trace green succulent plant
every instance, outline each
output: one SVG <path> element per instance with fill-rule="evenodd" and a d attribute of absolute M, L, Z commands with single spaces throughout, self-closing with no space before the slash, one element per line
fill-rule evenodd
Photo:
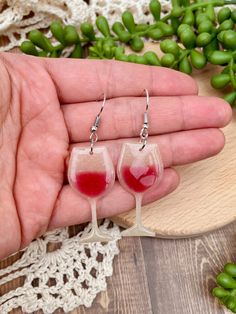
<path fill-rule="evenodd" d="M 148 65 L 168 67 L 188 74 L 192 74 L 192 68 L 203 69 L 208 63 L 222 66 L 222 71 L 211 78 L 211 85 L 218 90 L 230 85 L 230 89 L 224 97 L 233 107 L 236 102 L 236 32 L 235 28 L 236 20 L 236 9 L 232 10 L 225 5 L 230 4 L 235 4 L 236 0 L 172 0 L 172 10 L 161 18 L 161 3 L 157 0 L 151 0 L 149 6 L 150 11 L 155 21 L 151 24 L 139 24 L 135 22 L 133 14 L 128 11 L 122 12 L 121 21 L 116 22 L 110 27 L 107 19 L 103 16 L 98 16 L 96 20 L 97 33 L 93 25 L 87 22 L 81 24 L 79 31 L 72 25 L 62 25 L 60 21 L 53 21 L 50 27 L 53 38 L 49 39 L 39 30 L 32 30 L 28 35 L 28 40 L 21 43 L 21 51 L 27 54 L 42 57 L 60 57 L 66 47 L 71 46 L 72 51 L 69 57 L 74 58 L 111 59 Z M 145 43 L 145 39 L 149 39 L 155 42 L 160 42 L 161 51 L 165 54 L 160 58 L 153 50 L 142 54 Z M 129 46 L 133 53 L 125 54 L 125 46 Z M 214 7 L 222 7 L 216 15 Z"/>
<path fill-rule="evenodd" d="M 227 263 L 224 267 L 224 271 L 218 274 L 216 281 L 217 280 L 218 287 L 215 287 L 212 292 L 214 296 L 218 298 L 222 304 L 223 304 L 230 310 L 234 313 L 236 313 L 236 264 L 232 263 Z"/>

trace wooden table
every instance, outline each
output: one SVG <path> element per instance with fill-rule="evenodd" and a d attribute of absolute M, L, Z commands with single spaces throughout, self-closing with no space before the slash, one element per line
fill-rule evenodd
<path fill-rule="evenodd" d="M 119 256 L 115 258 L 114 265 L 114 273 L 112 277 L 108 279 L 108 289 L 97 296 L 92 307 L 88 309 L 81 307 L 71 312 L 71 314 L 167 314 L 219 314 L 228 313 L 211 295 L 211 291 L 215 284 L 215 276 L 222 268 L 225 263 L 229 261 L 236 261 L 236 222 L 231 225 L 207 235 L 193 239 L 170 240 L 146 238 L 129 238 L 123 239 L 119 242 L 120 250 Z M 13 287 L 8 285 L 8 287 L 0 288 L 0 295 L 11 287 Z M 11 313 L 18 314 L 23 313 L 19 308 Z M 64 313 L 63 311 L 57 310 L 54 314 Z M 34 313 L 41 314 L 41 310 Z"/>
<path fill-rule="evenodd" d="M 108 290 L 97 297 L 92 308 L 87 310 L 80 309 L 72 313 L 103 314 L 105 313 L 144 314 L 219 314 L 228 313 L 211 294 L 211 290 L 215 285 L 215 276 L 222 268 L 227 261 L 235 261 L 236 249 L 236 222 L 225 228 L 204 236 L 193 239 L 171 240 L 143 238 L 144 239 L 124 239 L 120 241 L 120 254 L 114 263 L 114 276 L 108 280 Z"/>

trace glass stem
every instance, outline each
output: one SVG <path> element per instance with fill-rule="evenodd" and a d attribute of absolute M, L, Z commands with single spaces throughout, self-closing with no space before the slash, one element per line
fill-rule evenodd
<path fill-rule="evenodd" d="M 97 214 L 97 210 L 96 201 L 95 199 L 91 199 L 90 202 L 91 209 L 92 219 L 92 224 L 94 231 L 95 229 L 98 230 Z"/>
<path fill-rule="evenodd" d="M 142 226 L 141 212 L 142 202 L 142 194 L 137 194 L 135 195 L 136 207 L 136 225 L 140 227 L 141 226 Z"/>

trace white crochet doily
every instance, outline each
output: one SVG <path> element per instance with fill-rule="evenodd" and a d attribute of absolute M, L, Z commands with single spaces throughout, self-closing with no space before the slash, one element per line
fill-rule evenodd
<path fill-rule="evenodd" d="M 112 0 L 90 0 L 88 5 L 84 0 L 0 0 L 0 36 L 4 35 L 4 46 L 0 46 L 0 51 L 5 51 L 18 46 L 26 39 L 26 35 L 31 29 L 47 28 L 54 19 L 61 19 L 66 24 L 72 24 L 78 26 L 85 21 L 90 21 L 94 23 L 96 18 L 97 14 L 102 14 L 108 18 L 110 23 L 114 23 L 124 10 L 127 9 L 131 10 L 134 14 L 135 20 L 142 23 L 153 20 L 151 15 L 145 15 L 145 12 L 148 12 L 148 8 L 149 0 Z M 163 10 L 168 11 L 170 7 L 170 0 L 162 0 Z"/>
<path fill-rule="evenodd" d="M 23 313 L 31 313 L 40 309 L 46 314 L 50 314 L 60 307 L 66 313 L 81 305 L 90 307 L 94 299 L 99 292 L 106 289 L 106 277 L 111 276 L 113 271 L 112 264 L 115 255 L 119 253 L 117 245 L 117 241 L 120 237 L 120 232 L 118 226 L 111 224 L 110 220 L 106 220 L 99 228 L 103 231 L 106 231 L 116 239 L 106 244 L 96 243 L 81 245 L 79 242 L 79 238 L 90 230 L 91 226 L 90 224 L 81 232 L 71 237 L 67 228 L 59 229 L 52 232 L 49 232 L 42 237 L 32 242 L 24 252 L 21 258 L 12 265 L 6 268 L 0 269 L 0 286 L 10 282 L 15 279 L 24 277 L 24 282 L 22 286 L 5 294 L 0 297 L 0 314 L 8 314 L 12 309 L 21 307 Z M 57 249 L 53 251 L 48 251 L 49 245 L 54 245 Z"/>

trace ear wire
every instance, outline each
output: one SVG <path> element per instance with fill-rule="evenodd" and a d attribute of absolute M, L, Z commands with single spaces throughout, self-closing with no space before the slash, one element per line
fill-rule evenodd
<path fill-rule="evenodd" d="M 97 130 L 100 124 L 101 116 L 102 113 L 105 105 L 106 99 L 106 95 L 104 92 L 103 97 L 103 102 L 100 110 L 95 119 L 95 121 L 91 128 L 90 141 L 90 153 L 92 156 L 94 147 L 95 144 L 98 140 Z"/>
<path fill-rule="evenodd" d="M 148 137 L 148 130 L 149 126 L 148 121 L 148 117 L 149 103 L 150 105 L 149 98 L 149 93 L 147 89 L 144 89 L 144 91 L 146 95 L 146 108 L 144 113 L 143 126 L 140 132 L 140 141 L 142 145 L 142 147 L 138 150 L 142 151 L 145 147 L 147 143 Z"/>

